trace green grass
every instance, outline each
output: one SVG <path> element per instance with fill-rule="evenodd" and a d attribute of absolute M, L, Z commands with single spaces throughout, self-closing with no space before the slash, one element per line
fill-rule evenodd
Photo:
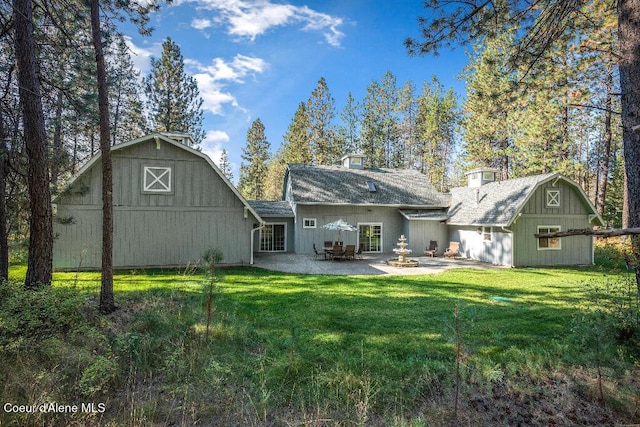
<path fill-rule="evenodd" d="M 632 378 L 638 373 L 637 351 L 614 343 L 598 354 L 607 375 L 607 402 L 593 403 L 594 352 L 580 345 L 585 333 L 575 334 L 576 320 L 590 311 L 585 285 L 624 280 L 625 275 L 598 269 L 543 269 L 453 270 L 437 275 L 348 277 L 283 274 L 252 268 L 223 268 L 215 290 L 210 339 L 206 340 L 205 277 L 176 271 L 117 271 L 114 286 L 120 310 L 111 316 L 100 316 L 95 308 L 101 278 L 98 273 L 55 273 L 55 285 L 43 306 L 57 306 L 60 310 L 37 309 L 40 300 L 13 287 L 0 308 L 0 329 L 8 331 L 0 349 L 0 378 L 6 379 L 0 400 L 30 402 L 43 396 L 66 404 L 81 401 L 107 402 L 107 412 L 71 418 L 63 415 L 6 416 L 7 425 L 35 424 L 164 425 L 168 423 L 216 425 L 439 425 L 461 421 L 475 425 L 551 422 L 551 416 L 536 414 L 535 405 L 548 405 L 560 424 L 572 422 L 570 415 L 575 396 L 558 403 L 556 396 L 563 384 L 595 407 L 589 413 L 621 422 L 638 420 Z M 456 347 L 462 348 L 462 413 L 452 414 Z M 68 318 L 74 321 L 53 323 L 43 340 L 37 326 L 48 321 L 46 316 Z M 46 313 L 37 318 L 16 308 L 27 299 L 26 305 Z M 454 328 L 454 307 L 460 308 L 459 329 Z M 23 268 L 11 270 L 15 281 L 25 276 Z M 594 424 L 594 419 L 581 414 L 577 421 Z M 62 309 L 70 299 L 78 310 Z M 26 318 L 24 323 L 9 322 L 9 317 Z M 489 411 L 477 402 L 491 402 Z M 20 361 L 21 369 L 8 369 Z"/>

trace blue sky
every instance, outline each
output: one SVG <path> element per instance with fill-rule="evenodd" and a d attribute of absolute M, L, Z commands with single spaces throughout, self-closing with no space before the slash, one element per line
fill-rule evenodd
<path fill-rule="evenodd" d="M 464 84 L 458 77 L 467 61 L 464 49 L 442 52 L 440 56 L 409 57 L 403 45 L 404 38 L 420 34 L 416 18 L 424 12 L 421 0 L 184 0 L 176 0 L 170 5 L 163 5 L 160 11 L 153 14 L 151 21 L 154 31 L 151 37 L 141 37 L 129 24 L 122 27 L 129 40 L 135 63 L 144 76 L 149 72 L 150 57 L 160 57 L 162 42 L 169 36 L 180 46 L 188 73 L 196 78 L 204 101 L 205 117 L 203 126 L 207 136 L 201 148 L 217 163 L 223 147 L 228 151 L 236 183 L 247 131 L 253 121 L 258 118 L 262 120 L 273 153 L 279 146 L 299 104 L 307 100 L 321 76 L 325 78 L 336 105 L 337 117 L 350 90 L 357 101 L 364 99 L 367 87 L 374 80 L 380 81 L 387 70 L 395 74 L 399 87 L 411 79 L 418 89 L 435 74 L 445 87 L 453 87 L 460 96 L 464 96 Z"/>

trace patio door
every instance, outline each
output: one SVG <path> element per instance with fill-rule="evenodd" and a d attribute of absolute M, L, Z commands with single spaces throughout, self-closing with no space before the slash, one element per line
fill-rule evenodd
<path fill-rule="evenodd" d="M 382 223 L 358 223 L 358 243 L 360 248 L 362 248 L 363 252 L 382 252 Z"/>
<path fill-rule="evenodd" d="M 285 241 L 286 243 L 286 224 L 266 224 L 260 231 L 260 252 L 282 252 L 286 251 Z"/>

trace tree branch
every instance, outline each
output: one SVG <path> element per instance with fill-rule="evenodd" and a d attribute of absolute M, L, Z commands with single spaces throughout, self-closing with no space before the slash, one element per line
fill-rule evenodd
<path fill-rule="evenodd" d="M 534 234 L 534 238 L 555 238 L 559 237 L 582 236 L 587 236 L 589 235 L 603 237 L 613 237 L 627 235 L 640 235 L 640 228 L 614 229 L 593 229 L 587 228 L 585 229 L 568 229 L 570 230 L 551 233 L 538 233 Z"/>

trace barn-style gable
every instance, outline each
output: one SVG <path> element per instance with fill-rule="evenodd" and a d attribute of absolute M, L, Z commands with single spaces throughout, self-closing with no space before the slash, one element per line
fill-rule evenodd
<path fill-rule="evenodd" d="M 242 263 L 251 261 L 251 238 L 254 225 L 262 222 L 261 218 L 206 155 L 185 145 L 184 136 L 156 133 L 112 147 L 114 222 L 114 266 L 121 267 L 183 265 L 190 262 L 197 262 L 207 248 L 217 247 L 222 250 L 226 263 Z M 95 268 L 100 266 L 101 252 L 101 169 L 100 156 L 96 156 L 75 175 L 66 188 L 54 201 L 57 208 L 55 221 L 54 266 L 61 268 Z"/>

